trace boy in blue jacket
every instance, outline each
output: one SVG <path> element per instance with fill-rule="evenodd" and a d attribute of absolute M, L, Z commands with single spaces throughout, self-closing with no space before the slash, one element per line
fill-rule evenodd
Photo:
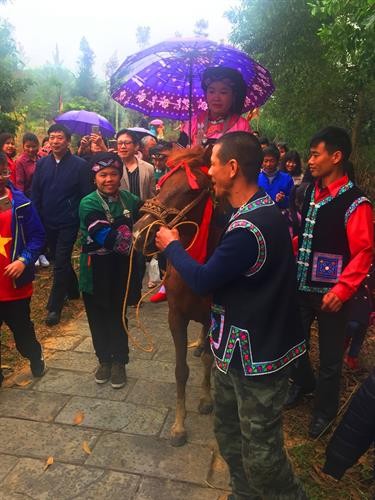
<path fill-rule="evenodd" d="M 30 201 L 23 193 L 15 189 L 9 181 L 10 173 L 5 155 L 0 152 L 0 328 L 4 322 L 13 333 L 17 349 L 22 356 L 30 360 L 30 365 L 33 376 L 40 377 L 44 374 L 45 368 L 41 347 L 35 336 L 34 326 L 30 318 L 30 302 L 33 290 L 32 283 L 34 276 L 34 263 L 38 257 L 45 241 L 45 233 L 39 218 Z M 2 373 L 0 363 L 0 387 L 4 377 Z"/>

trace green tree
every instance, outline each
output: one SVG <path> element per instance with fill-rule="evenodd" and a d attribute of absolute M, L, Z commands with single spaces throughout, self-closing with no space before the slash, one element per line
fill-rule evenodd
<path fill-rule="evenodd" d="M 343 81 L 325 57 L 323 45 L 317 33 L 320 26 L 320 19 L 313 16 L 307 3 L 300 0 L 242 0 L 239 6 L 233 9 L 227 14 L 233 26 L 231 40 L 251 56 L 265 66 L 271 73 L 276 89 L 272 97 L 263 108 L 260 121 L 263 133 L 267 133 L 271 139 L 283 138 L 301 150 L 305 149 L 309 137 L 319 128 L 335 121 L 346 127 L 349 123 L 347 112 L 347 93 Z"/>
<path fill-rule="evenodd" d="M 352 125 L 353 159 L 357 159 L 361 145 L 369 142 L 375 131 L 375 30 L 375 14 L 374 10 L 375 0 L 353 0 L 346 2 L 339 0 L 312 0 L 310 4 L 312 14 L 320 19 L 321 25 L 318 30 L 318 34 L 324 46 L 326 57 L 343 79 L 351 94 L 353 120 Z"/>
<path fill-rule="evenodd" d="M 48 63 L 42 67 L 25 71 L 32 83 L 22 99 L 22 103 L 27 111 L 26 121 L 25 126 L 30 129 L 44 132 L 54 117 L 58 115 L 61 110 L 61 105 L 70 100 L 75 93 L 75 87 L 76 81 L 74 76 L 66 67 Z"/>
<path fill-rule="evenodd" d="M 16 44 L 13 37 L 13 28 L 7 21 L 0 19 L 0 131 L 6 131 L 15 133 L 24 116 L 23 111 L 19 105 L 20 98 L 31 83 L 29 79 L 25 78 L 23 70 L 23 65 L 20 59 Z"/>
<path fill-rule="evenodd" d="M 200 20 L 197 20 L 194 27 L 194 32 L 195 36 L 200 37 L 208 37 L 208 28 L 209 24 L 207 20 L 203 19 L 198 19 Z"/>
<path fill-rule="evenodd" d="M 85 37 L 82 37 L 80 44 L 80 55 L 78 61 L 78 72 L 76 86 L 76 95 L 84 97 L 90 100 L 95 100 L 97 96 L 97 85 L 95 77 L 93 68 L 95 59 L 95 55 L 93 51 L 90 47 Z"/>
<path fill-rule="evenodd" d="M 136 39 L 138 46 L 142 49 L 148 46 L 150 42 L 150 36 L 151 28 L 148 26 L 138 26 L 136 29 Z"/>

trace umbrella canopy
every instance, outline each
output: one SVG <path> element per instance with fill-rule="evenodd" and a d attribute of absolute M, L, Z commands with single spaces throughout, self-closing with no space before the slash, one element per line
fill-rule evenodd
<path fill-rule="evenodd" d="M 142 127 L 129 127 L 124 130 L 128 130 L 136 133 L 140 139 L 148 135 L 156 139 L 156 137 L 154 133 Z"/>
<path fill-rule="evenodd" d="M 69 128 L 71 132 L 82 136 L 92 134 L 92 126 L 96 126 L 99 127 L 100 133 L 105 137 L 113 137 L 115 133 L 115 130 L 109 121 L 102 116 L 96 113 L 83 110 L 72 110 L 58 116 L 53 120 L 57 123 L 64 125 Z"/>
<path fill-rule="evenodd" d="M 149 125 L 158 126 L 163 125 L 163 121 L 160 119 L 155 119 L 151 121 L 150 120 Z"/>
<path fill-rule="evenodd" d="M 238 70 L 242 75 L 247 87 L 247 92 L 244 105 L 243 112 L 251 110 L 264 104 L 275 89 L 269 72 L 245 53 L 233 47 L 208 40 L 199 38 L 185 39 L 178 38 L 160 43 L 128 57 L 111 78 L 111 92 L 113 99 L 125 107 L 131 108 L 154 117 L 163 117 L 178 120 L 188 120 L 194 112 L 207 110 L 204 93 L 201 87 L 201 77 L 204 70 L 209 67 L 224 66 Z"/>

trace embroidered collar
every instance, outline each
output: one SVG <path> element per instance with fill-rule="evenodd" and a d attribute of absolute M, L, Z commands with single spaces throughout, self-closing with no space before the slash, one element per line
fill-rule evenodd
<path fill-rule="evenodd" d="M 239 216 L 265 206 L 270 206 L 275 204 L 268 194 L 267 194 L 262 190 L 258 190 L 256 194 L 246 203 L 243 205 L 231 216 L 230 221 L 231 222 L 239 217 Z"/>

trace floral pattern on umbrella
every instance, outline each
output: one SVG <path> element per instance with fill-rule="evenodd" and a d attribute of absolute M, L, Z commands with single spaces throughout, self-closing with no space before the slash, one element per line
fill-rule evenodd
<path fill-rule="evenodd" d="M 242 75 L 247 86 L 247 92 L 244 105 L 243 112 L 249 111 L 264 104 L 274 91 L 274 87 L 270 72 L 243 52 L 231 46 L 217 43 L 206 39 L 192 38 L 194 39 L 177 39 L 164 42 L 148 48 L 128 57 L 111 78 L 111 92 L 113 99 L 123 106 L 131 108 L 153 117 L 162 117 L 180 120 L 188 120 L 190 113 L 207 110 L 204 93 L 201 87 L 201 76 L 206 67 L 225 66 L 238 70 Z"/>

